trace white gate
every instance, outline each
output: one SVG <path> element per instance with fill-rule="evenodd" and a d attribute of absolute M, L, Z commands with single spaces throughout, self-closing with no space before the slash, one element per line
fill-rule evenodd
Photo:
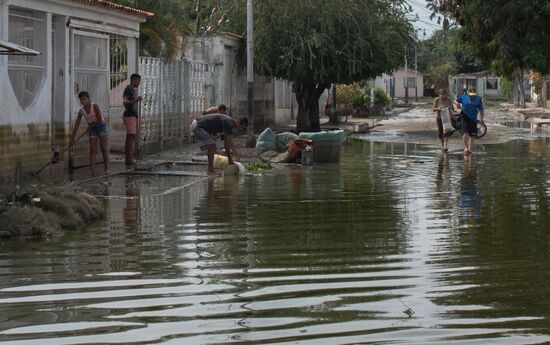
<path fill-rule="evenodd" d="M 71 70 L 71 85 L 73 85 L 73 90 L 71 100 L 71 132 L 75 122 L 79 111 L 81 107 L 78 97 L 78 93 L 82 91 L 87 91 L 90 95 L 91 100 L 98 105 L 106 121 L 109 122 L 109 96 L 110 88 L 109 81 L 110 77 L 109 64 L 109 37 L 105 35 L 72 29 L 71 32 L 71 48 L 70 52 Z M 75 167 L 84 166 L 89 164 L 89 151 L 88 138 L 85 136 L 75 145 L 73 158 Z M 86 129 L 87 125 L 83 118 L 77 137 Z M 97 161 L 102 163 L 102 157 L 98 154 Z"/>
<path fill-rule="evenodd" d="M 158 58 L 140 57 L 139 72 L 142 78 L 140 93 L 144 99 L 141 106 L 141 132 L 140 143 L 146 144 L 159 144 L 161 149 L 166 141 L 188 137 L 191 133 L 191 123 L 194 118 L 201 115 L 207 104 L 205 87 L 208 80 L 208 64 L 201 61 L 188 61 L 182 60 L 167 62 Z"/>

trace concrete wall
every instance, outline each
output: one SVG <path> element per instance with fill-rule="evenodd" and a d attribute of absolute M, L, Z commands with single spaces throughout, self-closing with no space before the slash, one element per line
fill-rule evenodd
<path fill-rule="evenodd" d="M 45 46 L 40 53 L 46 58 L 44 73 L 38 89 L 31 104 L 23 109 L 16 98 L 8 73 L 8 58 L 4 56 L 0 58 L 0 179 L 9 178 L 21 173 L 29 173 L 49 161 L 52 148 L 57 145 L 63 147 L 67 145 L 71 121 L 71 97 L 73 97 L 69 67 L 69 35 L 70 29 L 67 25 L 68 19 L 101 19 L 102 24 L 94 24 L 99 26 L 108 25 L 128 31 L 138 31 L 142 19 L 115 11 L 83 5 L 69 0 L 0 0 L 0 39 L 9 40 L 8 19 L 10 6 L 42 12 L 45 24 Z M 135 39 L 132 47 L 136 48 Z M 131 54 L 135 60 L 136 54 Z M 137 68 L 134 62 L 133 69 Z"/>
<path fill-rule="evenodd" d="M 236 64 L 236 53 L 240 43 L 240 39 L 232 35 L 223 34 L 218 36 L 202 37 L 191 37 L 186 40 L 185 58 L 189 60 L 207 61 L 210 65 L 211 74 L 210 81 L 207 85 L 207 101 L 208 105 L 226 104 L 230 110 L 230 114 L 235 117 L 246 116 L 247 112 L 247 85 L 245 75 Z M 291 121 L 291 107 L 277 107 L 275 93 L 275 80 L 264 76 L 254 75 L 254 111 L 256 130 L 260 130 L 266 127 L 277 125 L 281 126 L 288 125 Z M 290 96 L 294 97 L 289 88 L 285 88 Z"/>
<path fill-rule="evenodd" d="M 27 170 L 36 168 L 49 160 L 51 147 L 51 139 L 52 81 L 52 68 L 45 68 L 38 92 L 33 101 L 26 109 L 22 108 L 15 96 L 8 73 L 8 57 L 0 57 L 0 176 L 13 177 Z M 2 27 L 1 38 L 8 41 L 8 6 L 6 1 L 0 1 L 0 22 Z M 46 52 L 52 52 L 51 28 L 46 31 Z M 52 19 L 52 15 L 48 13 L 44 15 L 46 27 L 50 28 Z M 52 66 L 52 59 L 51 54 L 46 54 L 46 66 Z"/>
<path fill-rule="evenodd" d="M 387 74 L 383 74 L 382 76 L 377 77 L 374 81 L 374 87 L 383 89 L 387 94 L 389 97 L 391 94 L 391 83 L 393 78 L 392 76 Z"/>

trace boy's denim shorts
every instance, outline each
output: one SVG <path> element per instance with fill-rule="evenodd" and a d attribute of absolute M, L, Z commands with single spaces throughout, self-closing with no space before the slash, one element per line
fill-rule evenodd
<path fill-rule="evenodd" d="M 107 126 L 105 122 L 103 122 L 90 129 L 89 134 L 89 138 L 95 138 L 107 136 L 109 135 Z"/>

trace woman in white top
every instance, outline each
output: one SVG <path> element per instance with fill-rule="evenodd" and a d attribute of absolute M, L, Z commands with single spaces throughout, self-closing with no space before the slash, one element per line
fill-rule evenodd
<path fill-rule="evenodd" d="M 98 139 L 99 139 L 104 161 L 105 174 L 109 174 L 109 135 L 106 123 L 103 118 L 100 110 L 97 104 L 91 102 L 90 97 L 88 92 L 82 90 L 78 95 L 82 107 L 79 112 L 72 132 L 71 143 L 75 140 L 80 123 L 83 117 L 87 122 L 88 126 L 90 150 L 90 163 L 91 175 L 94 176 L 94 168 L 96 157 Z"/>

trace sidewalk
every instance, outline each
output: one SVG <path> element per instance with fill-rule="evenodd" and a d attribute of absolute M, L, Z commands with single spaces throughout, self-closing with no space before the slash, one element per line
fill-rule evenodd
<path fill-rule="evenodd" d="M 347 135 L 356 134 L 364 134 L 378 126 L 380 122 L 399 115 L 404 112 L 411 110 L 413 108 L 407 107 L 396 107 L 388 111 L 386 111 L 384 115 L 377 116 L 361 117 L 356 117 L 348 116 L 347 121 L 341 123 L 337 125 L 333 125 L 329 123 L 329 117 L 321 115 L 322 129 L 328 129 L 337 127 L 345 131 Z"/>
<path fill-rule="evenodd" d="M 510 112 L 516 116 L 520 121 L 526 121 L 530 123 L 531 128 L 531 132 L 534 133 L 538 130 L 542 130 L 546 132 L 550 132 L 550 109 L 540 107 L 535 103 L 527 103 L 525 108 L 518 107 L 512 103 L 501 103 L 500 105 L 506 110 Z"/>

